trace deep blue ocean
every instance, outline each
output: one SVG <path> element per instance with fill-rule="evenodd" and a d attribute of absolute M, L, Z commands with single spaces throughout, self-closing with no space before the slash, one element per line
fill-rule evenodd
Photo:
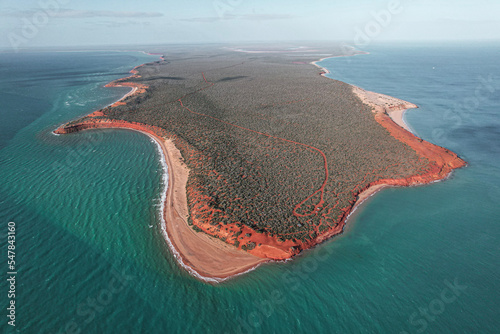
<path fill-rule="evenodd" d="M 405 120 L 420 137 L 456 152 L 468 162 L 468 167 L 455 171 L 449 180 L 419 187 L 385 189 L 363 204 L 350 219 L 345 233 L 287 263 L 265 265 L 245 275 L 214 285 L 202 283 L 178 267 L 162 236 L 158 209 L 162 186 L 162 168 L 156 146 L 146 135 L 124 130 L 97 130 L 57 137 L 50 132 L 60 124 L 110 104 L 129 90 L 103 87 L 109 81 L 125 76 L 132 67 L 158 58 L 139 53 L 107 52 L 38 53 L 0 54 L 0 236 L 2 250 L 0 296 L 2 333 L 446 333 L 498 333 L 500 326 L 500 126 L 500 45 L 469 45 L 369 46 L 369 55 L 324 60 L 319 64 L 331 70 L 330 77 L 412 102 L 421 107 L 405 113 Z M 16 327 L 8 326 L 7 233 L 9 221 L 16 223 Z"/>

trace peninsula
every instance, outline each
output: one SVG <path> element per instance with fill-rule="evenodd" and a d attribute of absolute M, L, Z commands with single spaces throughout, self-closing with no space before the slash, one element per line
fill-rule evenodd
<path fill-rule="evenodd" d="M 384 185 L 407 186 L 423 184 L 446 178 L 453 169 L 463 167 L 466 163 L 451 151 L 418 138 L 405 128 L 401 112 L 417 106 L 405 101 L 360 89 L 342 82 L 324 77 L 325 70 L 313 64 L 318 59 L 337 56 L 349 56 L 359 53 L 355 50 L 332 46 L 254 45 L 229 47 L 211 46 L 183 46 L 147 50 L 164 55 L 161 59 L 135 68 L 131 76 L 112 82 L 107 86 L 129 86 L 131 92 L 112 105 L 59 127 L 55 133 L 64 134 L 99 128 L 124 128 L 140 131 L 155 139 L 164 155 L 169 175 L 163 211 L 165 237 L 180 264 L 193 274 L 203 279 L 220 280 L 248 270 L 266 261 L 288 259 L 342 232 L 347 218 L 357 204 Z"/>

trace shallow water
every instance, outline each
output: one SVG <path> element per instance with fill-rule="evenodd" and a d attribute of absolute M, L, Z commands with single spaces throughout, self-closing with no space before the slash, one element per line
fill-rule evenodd
<path fill-rule="evenodd" d="M 59 124 L 113 102 L 128 90 L 103 88 L 104 84 L 127 73 L 134 66 L 156 58 L 136 53 L 88 53 L 24 54 L 22 59 L 0 54 L 0 93 L 2 97 L 0 133 L 0 216 L 2 236 L 6 233 L 8 220 L 16 222 L 18 275 L 16 299 L 17 311 L 17 330 L 24 333 L 65 333 L 74 328 L 86 333 L 313 333 L 415 333 L 419 330 L 431 333 L 495 333 L 500 323 L 497 313 L 500 300 L 499 238 L 500 234 L 498 201 L 500 118 L 498 46 L 457 47 L 450 45 L 432 49 L 423 47 L 371 47 L 369 55 L 324 60 L 321 65 L 330 69 L 332 77 L 418 104 L 421 108 L 407 112 L 406 121 L 423 138 L 455 151 L 469 163 L 468 167 L 457 171 L 445 182 L 414 188 L 385 190 L 368 201 L 350 219 L 347 233 L 289 262 L 262 266 L 250 273 L 217 285 L 201 283 L 178 267 L 161 235 L 158 210 L 161 191 L 162 170 L 157 149 L 147 136 L 127 130 L 96 130 L 71 135 L 55 136 L 50 133 Z M 477 103 L 474 92 L 484 78 L 488 82 L 490 74 L 495 92 L 487 94 L 488 86 Z M 463 288 L 452 295 L 441 293 L 456 281 Z M 4 319 L 0 326 L 7 332 L 13 332 Z M 419 310 L 429 309 L 426 317 Z M 6 292 L 5 280 L 0 289 Z"/>

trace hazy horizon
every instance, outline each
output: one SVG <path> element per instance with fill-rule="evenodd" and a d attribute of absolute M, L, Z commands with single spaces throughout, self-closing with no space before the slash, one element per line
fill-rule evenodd
<path fill-rule="evenodd" d="M 301 45 L 311 47 L 317 45 L 322 45 L 322 43 L 330 43 L 332 46 L 337 44 L 356 47 L 356 44 L 346 40 L 282 40 L 270 41 L 263 40 L 247 41 L 236 40 L 224 42 L 175 42 L 153 43 L 146 44 L 142 43 L 89 45 L 90 44 L 74 45 L 57 45 L 35 46 L 22 47 L 16 50 L 9 46 L 0 46 L 0 52 L 25 52 L 38 51 L 42 52 L 47 51 L 61 52 L 94 51 L 113 51 L 114 48 L 117 51 L 147 51 L 142 49 L 151 47 L 176 46 L 184 46 L 195 45 L 199 46 L 206 45 L 235 46 L 250 46 L 280 44 Z M 491 45 L 500 45 L 500 38 L 498 39 L 470 40 L 420 40 L 416 41 L 404 40 L 396 40 L 378 41 L 368 44 L 371 46 L 422 46 L 435 47 L 464 46 L 472 44 L 482 45 L 486 44 Z M 364 51 L 362 47 L 358 46 L 357 50 Z"/>
<path fill-rule="evenodd" d="M 133 0 L 107 2 L 92 0 L 83 3 L 70 0 L 28 0 L 21 2 L 6 0 L 0 2 L 0 14 L 3 18 L 0 27 L 3 33 L 0 42 L 0 48 L 18 51 L 26 48 L 73 47 L 90 47 L 165 44 L 192 44 L 209 43 L 213 44 L 285 41 L 340 41 L 360 48 L 373 43 L 389 42 L 460 41 L 499 41 L 500 21 L 496 14 L 500 11 L 500 3 L 489 0 L 480 0 L 472 4 L 465 1 L 455 1 L 451 7 L 447 1 L 378 0 L 374 1 L 356 0 L 348 4 L 328 1 L 316 1 L 278 0 L 268 3 L 261 0 L 244 1 L 240 0 L 188 1 L 180 2 L 154 0 L 138 2 Z"/>

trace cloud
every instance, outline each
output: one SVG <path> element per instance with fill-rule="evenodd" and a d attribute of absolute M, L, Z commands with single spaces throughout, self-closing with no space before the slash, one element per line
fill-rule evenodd
<path fill-rule="evenodd" d="M 220 17 L 200 17 L 181 19 L 182 21 L 207 23 L 228 20 L 238 20 L 259 21 L 276 20 L 291 19 L 296 17 L 296 16 L 285 14 L 251 14 L 239 15 L 227 14 Z"/>
<path fill-rule="evenodd" d="M 236 18 L 241 19 L 255 21 L 270 20 L 274 20 L 289 19 L 294 18 L 297 16 L 286 14 L 247 14 L 249 15 L 244 15 Z"/>
<path fill-rule="evenodd" d="M 94 25 L 99 25 L 104 26 L 108 28 L 119 28 L 127 26 L 139 26 L 146 27 L 151 25 L 151 22 L 147 21 L 126 20 L 126 21 L 121 22 L 115 21 L 110 21 L 92 22 L 88 22 L 86 23 L 96 26 Z"/>
<path fill-rule="evenodd" d="M 192 22 L 208 23 L 213 22 L 220 21 L 224 19 L 217 17 L 199 17 L 197 18 L 189 18 L 181 19 L 181 21 Z"/>
<path fill-rule="evenodd" d="M 56 18 L 66 18 L 70 19 L 85 18 L 105 17 L 118 18 L 145 18 L 162 17 L 164 13 L 154 12 L 126 11 L 106 11 L 84 10 L 62 9 L 52 11 L 49 16 Z M 28 17 L 41 10 L 27 10 L 25 11 L 16 11 L 8 13 L 4 13 L 2 16 Z"/>

